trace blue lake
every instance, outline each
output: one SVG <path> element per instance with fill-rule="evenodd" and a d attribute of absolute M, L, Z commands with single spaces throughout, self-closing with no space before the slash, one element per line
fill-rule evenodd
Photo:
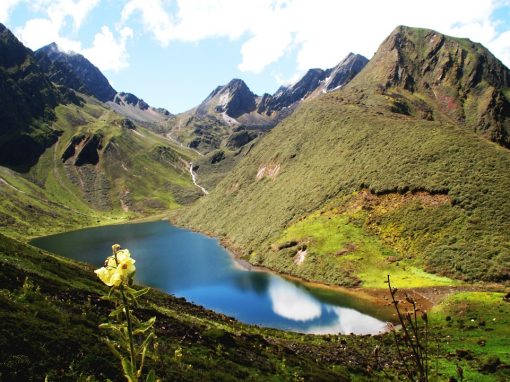
<path fill-rule="evenodd" d="M 119 243 L 124 248 L 128 248 L 136 262 L 137 271 L 135 280 L 139 283 L 159 289 L 218 312 L 226 314 L 246 323 L 306 333 L 326 334 L 337 333 L 374 334 L 384 330 L 385 323 L 378 308 L 352 295 L 325 288 L 314 287 L 295 281 L 290 281 L 272 273 L 243 269 L 215 239 L 184 229 L 175 227 L 164 221 L 106 226 L 70 232 L 34 239 L 31 244 L 60 255 L 100 267 L 111 252 L 112 244 Z"/>

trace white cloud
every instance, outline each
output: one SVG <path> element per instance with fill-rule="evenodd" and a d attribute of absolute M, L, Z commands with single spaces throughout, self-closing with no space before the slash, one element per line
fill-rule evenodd
<path fill-rule="evenodd" d="M 92 9 L 94 9 L 98 4 L 100 0 L 31 0 L 29 4 L 33 11 L 46 13 L 49 19 L 60 29 L 66 24 L 68 18 L 72 20 L 72 26 L 76 31 L 80 28 L 82 23 L 86 18 Z"/>
<path fill-rule="evenodd" d="M 10 12 L 17 4 L 21 2 L 21 0 L 2 0 L 0 3 L 0 23 L 5 23 L 9 18 Z"/>
<path fill-rule="evenodd" d="M 510 31 L 506 31 L 498 36 L 498 37 L 490 42 L 488 46 L 491 50 L 502 62 L 506 64 L 507 67 L 510 67 Z"/>
<path fill-rule="evenodd" d="M 16 29 L 15 33 L 25 45 L 33 49 L 37 49 L 52 42 L 56 42 L 61 49 L 82 54 L 101 70 L 110 70 L 117 71 L 125 68 L 129 65 L 126 44 L 129 38 L 133 37 L 133 29 L 126 27 L 120 27 L 113 32 L 108 26 L 103 26 L 95 36 L 91 47 L 85 49 L 80 41 L 66 37 L 62 29 L 69 25 L 74 31 L 78 31 L 89 14 L 98 4 L 100 0 L 57 0 L 31 0 L 30 7 L 35 11 L 45 14 L 48 18 L 36 18 L 28 20 L 22 27 Z"/>
<path fill-rule="evenodd" d="M 249 39 L 242 47 L 241 50 L 243 61 L 239 66 L 240 71 L 249 71 L 257 73 L 262 71 L 268 62 L 274 62 L 283 56 L 286 50 L 290 45 L 292 41 L 292 37 L 290 33 L 284 33 L 273 34 L 265 33 L 258 34 Z"/>
<path fill-rule="evenodd" d="M 166 12 L 161 1 L 159 0 L 130 0 L 124 7 L 121 14 L 121 18 L 122 22 L 126 22 L 136 11 L 140 12 L 142 17 L 141 21 L 147 31 L 151 32 L 160 43 L 164 46 L 168 44 L 171 35 L 172 23 L 170 17 Z"/>
<path fill-rule="evenodd" d="M 321 313 L 321 304 L 310 295 L 293 284 L 278 278 L 274 277 L 270 279 L 269 288 L 269 296 L 271 300 L 273 312 L 278 315 L 287 319 L 295 321 L 308 321 L 320 317 Z"/>
<path fill-rule="evenodd" d="M 82 50 L 81 53 L 102 70 L 112 70 L 117 71 L 129 67 L 126 46 L 127 39 L 133 37 L 133 30 L 127 27 L 125 27 L 119 32 L 120 36 L 117 40 L 107 26 L 103 26 L 100 33 L 96 33 L 92 48 Z"/>
<path fill-rule="evenodd" d="M 293 49 L 297 54 L 297 71 L 315 67 L 332 67 L 351 51 L 371 57 L 384 37 L 398 25 L 405 25 L 428 28 L 456 36 L 466 37 L 497 49 L 495 54 L 504 54 L 508 49 L 508 38 L 496 32 L 497 20 L 492 20 L 491 16 L 497 7 L 508 4 L 508 0 L 479 0 L 475 1 L 455 0 L 430 0 L 426 2 L 419 1 L 397 0 L 386 2 L 371 0 L 359 0 L 355 2 L 347 2 L 331 0 L 294 0 L 282 1 L 262 0 L 249 2 L 234 0 L 177 0 L 177 11 L 170 13 L 162 0 L 129 0 L 121 14 L 124 24 L 139 12 L 144 28 L 165 46 L 172 41 L 195 41 L 215 37 L 226 37 L 231 39 L 246 38 L 241 49 L 242 61 L 238 68 L 243 71 L 259 72 Z M 507 54 L 500 57 L 506 64 L 510 64 Z"/>

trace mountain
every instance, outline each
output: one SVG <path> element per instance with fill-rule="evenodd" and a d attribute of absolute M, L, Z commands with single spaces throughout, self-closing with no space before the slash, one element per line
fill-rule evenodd
<path fill-rule="evenodd" d="M 338 65 L 333 68 L 324 70 L 320 69 L 311 69 L 298 81 L 294 84 L 288 87 L 282 87 L 272 96 L 267 97 L 260 105 L 258 110 L 270 115 L 285 108 L 291 107 L 297 104 L 302 100 L 312 98 L 322 93 L 325 93 L 339 89 L 351 80 L 361 71 L 369 60 L 358 54 L 351 53 L 341 61 Z"/>
<path fill-rule="evenodd" d="M 253 93 L 241 79 L 233 79 L 228 84 L 219 86 L 198 106 L 169 120 L 169 136 L 203 153 L 207 153 L 221 148 L 232 149 L 237 149 L 254 140 L 293 112 L 296 107 L 303 101 L 337 89 L 349 82 L 364 66 L 368 60 L 362 56 L 351 53 L 335 67 L 327 70 L 317 69 L 311 69 L 296 83 L 288 87 L 281 87 L 274 95 L 266 94 L 259 96 Z"/>
<path fill-rule="evenodd" d="M 172 115 L 169 111 L 163 108 L 156 108 L 149 105 L 142 99 L 131 93 L 120 92 L 117 93 L 112 101 L 106 102 L 110 107 L 118 113 L 123 115 L 133 120 L 140 122 L 159 124 L 166 122 Z"/>
<path fill-rule="evenodd" d="M 58 85 L 51 81 L 37 62 L 32 51 L 23 46 L 7 28 L 0 26 L 0 100 L 3 106 L 0 111 L 0 227 L 2 231 L 14 236 L 30 236 L 151 214 L 174 208 L 183 203 L 189 203 L 201 195 L 201 191 L 193 184 L 188 165 L 198 154 L 154 133 L 140 124 L 113 111 L 95 98 L 69 89 L 64 84 L 80 84 L 81 76 L 91 67 L 82 56 L 68 56 L 76 58 L 73 63 L 85 63 L 83 71 L 71 72 L 66 60 L 61 63 L 57 60 L 67 55 L 56 52 L 58 58 L 50 68 L 60 68 L 59 73 L 64 80 Z M 144 106 L 143 101 L 124 94 L 126 100 L 137 100 L 135 105 L 148 113 L 165 114 Z"/>
<path fill-rule="evenodd" d="M 133 94 L 124 92 L 117 92 L 110 84 L 107 79 L 97 67 L 93 65 L 90 61 L 80 54 L 62 51 L 56 43 L 52 43 L 39 49 L 34 53 L 38 64 L 43 70 L 51 81 L 57 84 L 94 97 L 101 101 L 106 103 L 116 112 L 136 121 L 144 123 L 161 123 L 166 121 L 171 114 L 165 109 L 152 107 L 144 101 Z"/>
<path fill-rule="evenodd" d="M 224 86 L 218 86 L 197 108 L 195 113 L 199 116 L 203 116 L 211 112 L 219 113 L 226 116 L 226 123 L 232 122 L 229 118 L 235 119 L 252 112 L 256 110 L 256 96 L 241 79 L 234 79 Z"/>
<path fill-rule="evenodd" d="M 438 285 L 477 280 L 509 282 L 510 278 L 510 250 L 506 244 L 510 227 L 510 153 L 506 148 L 508 116 L 507 103 L 509 70 L 485 48 L 468 40 L 449 37 L 430 30 L 398 27 L 382 44 L 375 55 L 359 74 L 339 90 L 305 102 L 292 114 L 244 152 L 243 157 L 210 193 L 193 206 L 180 212 L 175 219 L 180 223 L 221 236 L 251 262 L 307 279 L 348 286 L 382 287 L 388 273 L 410 286 Z"/>
<path fill-rule="evenodd" d="M 12 167 L 23 171 L 35 163 L 42 152 L 57 140 L 60 132 L 50 126 L 55 117 L 53 109 L 58 103 L 68 101 L 62 92 L 53 85 L 37 64 L 31 50 L 25 47 L 16 38 L 4 25 L 0 24 L 0 102 L 1 106 L 0 111 L 0 165 Z"/>
<path fill-rule="evenodd" d="M 51 80 L 68 87 L 95 97 L 99 100 L 105 102 L 113 100 L 117 92 L 115 91 L 101 71 L 82 55 L 74 52 L 63 52 L 55 42 L 36 50 L 35 55 L 39 62 L 44 63 L 50 61 L 51 65 L 43 64 Z M 67 75 L 72 74 L 72 76 Z"/>
<path fill-rule="evenodd" d="M 402 26 L 397 28 L 382 44 L 364 71 L 364 76 L 353 81 L 352 86 L 361 89 L 378 87 L 378 91 L 388 97 L 391 103 L 390 107 L 397 112 L 432 120 L 451 121 L 468 129 L 476 131 L 485 137 L 506 147 L 510 146 L 510 70 L 481 45 L 466 39 L 448 37 L 431 30 L 410 28 Z"/>

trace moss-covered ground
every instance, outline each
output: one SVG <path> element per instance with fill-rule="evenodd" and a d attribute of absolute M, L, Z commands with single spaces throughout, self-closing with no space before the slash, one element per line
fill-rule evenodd
<path fill-rule="evenodd" d="M 345 213 L 341 214 L 334 210 L 317 212 L 287 228 L 280 239 L 274 244 L 272 254 L 264 263 L 272 268 L 283 269 L 288 273 L 314 280 L 323 280 L 330 284 L 337 284 L 349 286 L 358 285 L 367 288 L 386 288 L 384 281 L 386 275 L 390 275 L 394 282 L 407 288 L 453 285 L 457 285 L 458 281 L 425 272 L 415 265 L 412 260 L 403 258 L 395 251 L 375 235 L 365 231 L 362 227 L 351 221 L 352 217 Z M 295 260 L 300 243 L 306 245 L 306 254 L 302 263 L 296 264 Z M 278 250 L 283 244 L 296 241 L 295 246 Z"/>

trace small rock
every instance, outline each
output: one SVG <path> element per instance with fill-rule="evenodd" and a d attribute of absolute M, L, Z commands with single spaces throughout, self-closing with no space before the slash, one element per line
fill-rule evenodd
<path fill-rule="evenodd" d="M 471 360 L 473 359 L 473 355 L 471 351 L 462 349 L 456 349 L 456 357 L 460 359 Z"/>

